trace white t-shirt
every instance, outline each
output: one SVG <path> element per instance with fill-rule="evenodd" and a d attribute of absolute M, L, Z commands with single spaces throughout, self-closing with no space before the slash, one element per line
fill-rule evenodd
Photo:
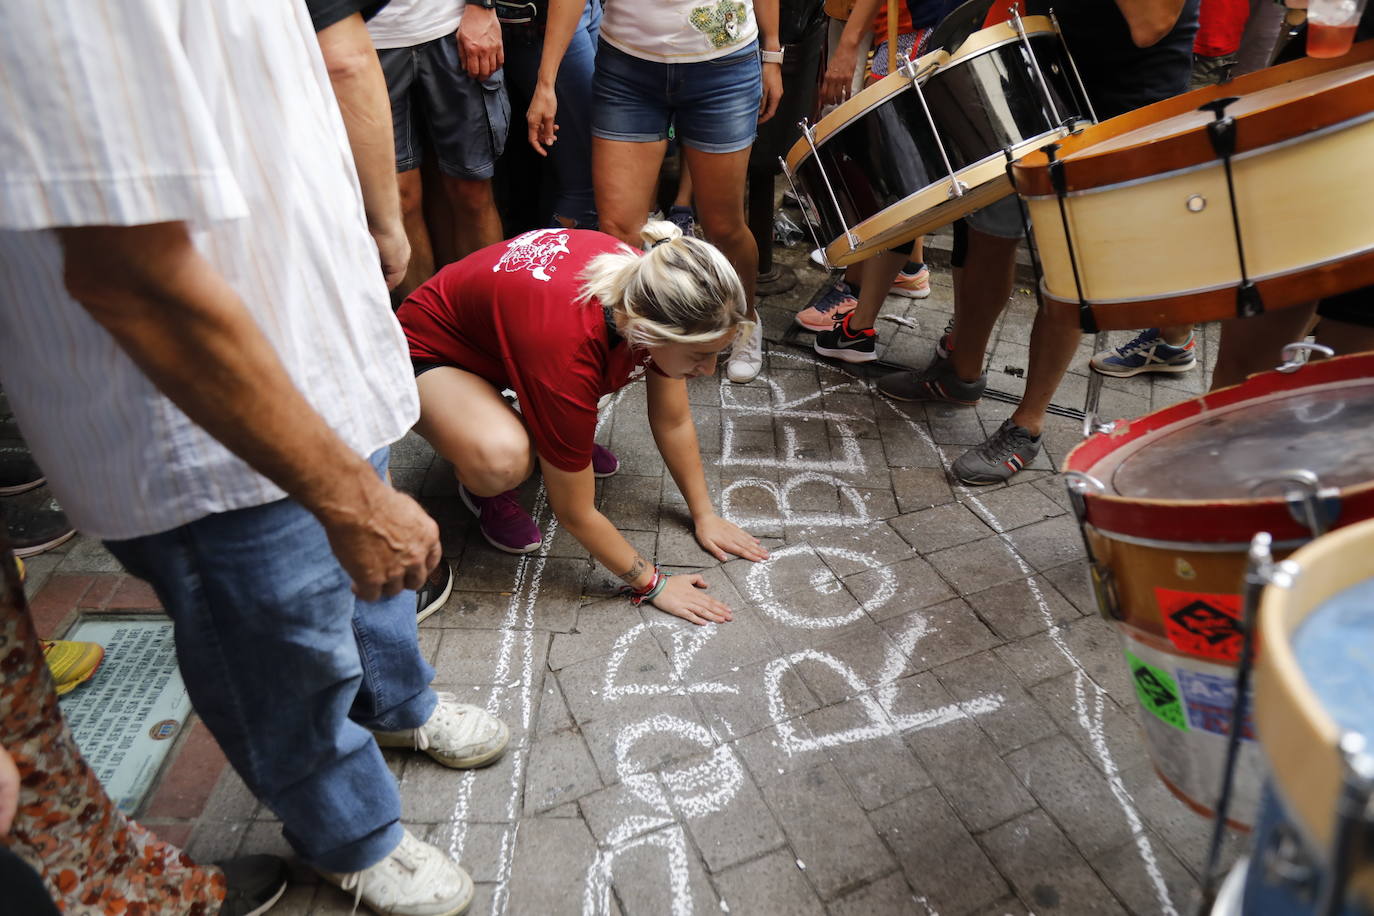
<path fill-rule="evenodd" d="M 599 36 L 608 43 L 631 56 L 667 63 L 688 63 L 717 59 L 740 49 L 754 40 L 758 34 L 752 0 L 606 0 Z"/>
<path fill-rule="evenodd" d="M 157 389 L 64 288 L 62 251 L 52 227 L 186 222 L 196 248 L 234 289 L 277 353 L 295 386 L 353 451 L 364 457 L 400 438 L 418 417 L 418 400 L 404 336 L 390 308 L 342 120 L 305 4 L 274 0 L 120 0 L 95 43 L 83 17 L 52 14 L 47 3 L 10 4 L 0 34 L 0 267 L 0 377 L 25 436 L 58 501 L 76 526 L 96 538 L 123 539 L 163 532 L 215 513 L 269 503 L 286 495 L 195 424 Z"/>
<path fill-rule="evenodd" d="M 366 24 L 376 49 L 390 49 L 410 47 L 453 34 L 459 27 L 465 4 L 464 0 L 392 0 Z"/>

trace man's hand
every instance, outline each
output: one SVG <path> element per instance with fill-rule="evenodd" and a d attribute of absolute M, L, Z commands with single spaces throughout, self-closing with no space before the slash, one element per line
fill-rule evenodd
<path fill-rule="evenodd" d="M 760 104 L 758 123 L 763 123 L 771 119 L 775 114 L 783 94 L 782 71 L 782 65 L 778 63 L 762 63 L 762 71 L 763 93 Z"/>
<path fill-rule="evenodd" d="M 441 550 L 437 524 L 414 500 L 378 480 L 361 501 L 337 509 L 322 507 L 316 514 L 324 526 L 335 556 L 354 582 L 353 590 L 362 599 L 370 601 L 392 596 L 403 589 L 418 589 L 441 559 Z"/>
<path fill-rule="evenodd" d="M 0 744 L 0 839 L 8 834 L 17 811 L 20 782 L 20 778 L 16 765 L 4 747 Z"/>
<path fill-rule="evenodd" d="M 504 65 L 504 51 L 500 24 L 494 10 L 488 10 L 469 3 L 464 10 L 457 36 L 460 61 L 469 76 L 478 81 L 486 80 Z"/>
<path fill-rule="evenodd" d="M 397 225 L 385 230 L 373 231 L 373 237 L 378 249 L 382 271 L 388 290 L 395 289 L 405 277 L 411 254 L 411 246 L 402 225 Z"/>
<path fill-rule="evenodd" d="M 821 93 L 821 101 L 823 105 L 836 105 L 846 100 L 849 95 L 858 61 L 857 48 L 841 41 L 836 49 L 829 62 L 823 78 Z"/>

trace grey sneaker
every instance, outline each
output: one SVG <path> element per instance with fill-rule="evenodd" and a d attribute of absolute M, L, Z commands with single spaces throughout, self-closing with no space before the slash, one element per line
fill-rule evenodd
<path fill-rule="evenodd" d="M 439 691 L 437 704 L 428 721 L 418 728 L 392 732 L 373 732 L 380 747 L 410 747 L 424 751 L 436 761 L 453 768 L 476 768 L 494 762 L 504 752 L 509 740 L 509 728 L 498 718 L 475 706 L 458 702 L 453 694 Z"/>
<path fill-rule="evenodd" d="M 963 483 L 973 485 L 988 485 L 1003 482 L 1032 462 L 1039 453 L 1041 446 L 1041 436 L 1031 436 L 1028 430 L 1015 425 L 1009 417 L 986 442 L 964 453 L 954 464 L 952 469 L 956 478 Z"/>
<path fill-rule="evenodd" d="M 986 387 L 986 375 L 971 382 L 961 380 L 947 361 L 937 357 L 927 369 L 920 371 L 901 371 L 880 378 L 877 382 L 878 389 L 887 396 L 902 401 L 924 401 L 943 402 L 972 407 L 980 400 Z"/>

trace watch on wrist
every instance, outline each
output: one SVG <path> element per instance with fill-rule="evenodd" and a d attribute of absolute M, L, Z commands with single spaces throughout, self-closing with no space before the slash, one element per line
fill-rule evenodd
<path fill-rule="evenodd" d="M 468 0 L 483 9 L 491 10 L 495 9 L 497 4 L 495 0 Z"/>
<path fill-rule="evenodd" d="M 780 49 L 775 51 L 765 50 L 760 50 L 760 55 L 763 63 L 773 63 L 781 65 L 784 59 L 784 51 Z"/>

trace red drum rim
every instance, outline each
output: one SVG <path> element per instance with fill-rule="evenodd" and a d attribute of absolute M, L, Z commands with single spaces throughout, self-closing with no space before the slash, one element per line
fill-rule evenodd
<path fill-rule="evenodd" d="M 1085 521 L 1104 533 L 1170 543 L 1247 544 L 1256 531 L 1269 531 L 1278 543 L 1309 539 L 1313 534 L 1290 514 L 1288 504 L 1281 497 L 1240 499 L 1192 500 L 1141 499 L 1087 489 L 1084 493 Z M 1182 402 L 1129 421 L 1120 421 L 1111 432 L 1095 434 L 1075 447 L 1065 459 L 1063 471 L 1090 474 L 1099 463 L 1125 445 L 1172 424 L 1215 410 L 1274 394 L 1330 383 L 1374 377 L 1374 353 L 1360 353 L 1307 363 L 1293 372 L 1272 370 L 1249 377 L 1245 382 Z M 1374 480 L 1340 490 L 1341 511 L 1332 528 L 1374 517 Z"/>
<path fill-rule="evenodd" d="M 1066 192 L 1085 191 L 1215 162 L 1218 158 L 1203 124 L 1171 135 L 1096 154 L 1076 156 L 1076 152 L 1109 139 L 1199 108 L 1202 103 L 1215 99 L 1238 96 L 1312 76 L 1374 61 L 1374 39 L 1357 44 L 1343 57 L 1323 60 L 1307 58 L 1241 76 L 1226 83 L 1197 90 L 1135 110 L 1088 128 L 1060 143 L 1057 152 Z M 1374 108 L 1374 71 L 1366 76 L 1315 94 L 1300 95 L 1249 113 L 1236 119 L 1236 156 L 1360 117 Z M 1038 151 L 1025 156 L 1011 167 L 1017 193 L 1027 197 L 1048 197 L 1056 194 L 1046 152 Z"/>

